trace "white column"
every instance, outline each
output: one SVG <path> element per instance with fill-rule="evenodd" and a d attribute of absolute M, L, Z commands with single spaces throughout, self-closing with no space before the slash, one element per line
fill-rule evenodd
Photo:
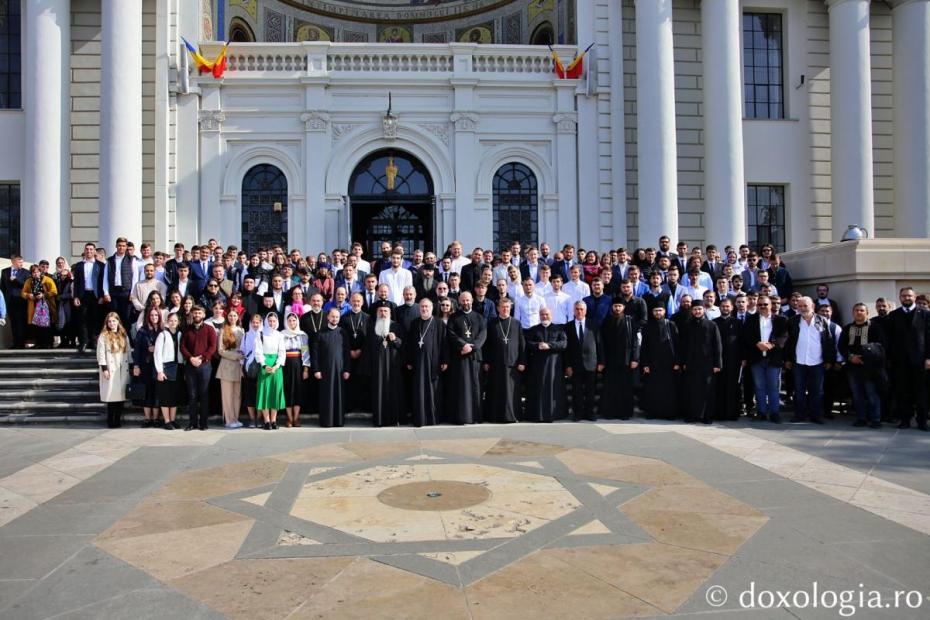
<path fill-rule="evenodd" d="M 839 241 L 849 225 L 864 226 L 874 235 L 874 208 L 870 55 L 869 0 L 827 0 L 830 30 L 831 147 L 832 173 L 832 218 L 834 241 Z"/>
<path fill-rule="evenodd" d="M 740 45 L 741 23 L 739 4 L 736 0 L 702 0 L 701 15 L 702 21 L 705 169 L 704 226 L 706 238 L 723 247 L 728 244 L 736 247 L 747 239 L 744 176 L 744 153 L 743 149 Z"/>
<path fill-rule="evenodd" d="M 23 176 L 22 253 L 28 261 L 53 260 L 60 254 L 70 256 L 70 249 L 65 247 L 70 226 L 68 219 L 68 170 L 67 101 L 70 78 L 68 69 L 70 49 L 70 0 L 32 0 L 25 3 L 27 35 L 25 39 L 24 62 L 25 159 Z"/>
<path fill-rule="evenodd" d="M 895 0 L 893 14 L 894 117 L 896 230 L 899 237 L 930 237 L 930 0 Z"/>
<path fill-rule="evenodd" d="M 110 250 L 118 236 L 127 237 L 138 245 L 142 240 L 142 21 L 142 0 L 101 0 L 102 22 L 101 39 L 100 156 L 100 181 L 99 242 Z"/>
<path fill-rule="evenodd" d="M 676 133 L 672 9 L 672 0 L 635 0 L 636 28 L 637 110 L 638 208 L 638 239 L 641 246 L 654 245 L 662 234 L 668 234 L 674 241 L 678 235 L 677 172 L 677 137 Z"/>

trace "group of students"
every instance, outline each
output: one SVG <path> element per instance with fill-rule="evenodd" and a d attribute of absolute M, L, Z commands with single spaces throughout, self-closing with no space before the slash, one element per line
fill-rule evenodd
<path fill-rule="evenodd" d="M 926 430 L 930 327 L 925 298 L 904 287 L 897 311 L 880 299 L 873 319 L 864 303 L 853 306 L 853 321 L 842 327 L 827 285 L 819 285 L 814 299 L 794 293 L 790 275 L 773 248 L 692 248 L 680 242 L 674 251 L 665 235 L 655 248 L 587 253 L 568 244 L 552 254 L 548 244 L 523 249 L 516 242 L 498 252 L 477 248 L 467 257 L 457 241 L 441 256 L 418 250 L 407 256 L 400 245 L 382 244 L 382 255 L 369 263 L 360 244 L 311 257 L 276 247 L 248 254 L 212 241 L 189 249 L 178 243 L 171 258 L 143 243 L 140 253 L 121 237 L 112 256 L 88 243 L 81 261 L 70 266 L 60 258 L 53 274 L 43 262 L 24 270 L 19 256 L 0 276 L 6 307 L 0 309 L 0 319 L 13 321 L 14 347 L 31 337 L 39 347 L 51 346 L 53 336 L 82 350 L 96 343 L 101 399 L 108 404 L 108 424 L 118 426 L 127 398 L 143 408 L 145 425 L 177 430 L 177 407 L 189 408 L 188 430 L 206 428 L 209 415 L 221 412 L 226 427 L 239 428 L 242 410 L 248 413 L 247 425 L 276 430 L 279 411 L 286 414 L 286 427 L 301 426 L 301 414 L 318 414 L 321 426 L 341 426 L 347 412 L 371 412 L 374 425 L 539 421 L 632 417 L 636 401 L 646 416 L 709 423 L 755 412 L 754 419 L 780 423 L 782 396 L 794 405 L 793 421 L 823 422 L 847 383 L 858 424 L 878 427 L 894 410 L 903 428 L 916 416 L 918 429 Z"/>

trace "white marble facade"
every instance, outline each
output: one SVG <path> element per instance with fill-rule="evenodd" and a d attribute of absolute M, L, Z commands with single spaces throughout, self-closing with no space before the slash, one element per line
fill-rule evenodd
<path fill-rule="evenodd" d="M 653 244 L 661 232 L 695 243 L 739 243 L 746 238 L 745 187 L 750 184 L 783 184 L 786 194 L 786 247 L 793 250 L 837 240 L 848 224 L 860 224 L 880 236 L 930 237 L 930 54 L 911 51 L 930 49 L 930 0 L 770 0 L 594 0 L 576 3 L 577 42 L 597 42 L 582 80 L 556 80 L 545 48 L 515 45 L 334 43 L 243 43 L 230 46 L 228 71 L 222 80 L 190 73 L 177 37 L 201 31 L 203 14 L 198 2 L 167 0 L 51 0 L 24 3 L 24 111 L 0 115 L 0 130 L 9 142 L 0 156 L 0 177 L 23 184 L 23 252 L 28 259 L 77 254 L 85 241 L 111 242 L 119 234 L 167 249 L 176 241 L 191 243 L 213 237 L 238 245 L 241 239 L 241 190 L 244 173 L 258 162 L 276 165 L 287 176 L 287 246 L 316 251 L 345 245 L 352 236 L 347 197 L 349 176 L 362 159 L 383 147 L 405 151 L 423 162 L 434 184 L 434 249 L 459 238 L 467 248 L 488 245 L 492 236 L 492 177 L 501 164 L 518 161 L 534 172 L 538 185 L 538 237 L 555 245 L 568 242 L 599 248 Z M 785 23 L 784 120 L 748 120 L 743 117 L 742 13 L 756 9 L 781 13 Z M 384 130 L 389 91 L 398 120 L 395 133 Z M 559 46 L 560 56 L 569 61 L 576 46 Z M 215 54 L 219 45 L 204 43 L 204 50 Z"/>

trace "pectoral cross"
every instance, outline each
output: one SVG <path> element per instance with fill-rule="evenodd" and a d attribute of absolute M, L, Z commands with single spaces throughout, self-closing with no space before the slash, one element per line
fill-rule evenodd
<path fill-rule="evenodd" d="M 384 349 L 387 349 L 388 347 L 388 339 L 386 338 L 384 338 L 382 342 L 382 345 Z"/>
<path fill-rule="evenodd" d="M 509 342 L 509 340 L 507 336 L 504 336 L 502 340 L 505 345 Z"/>
<path fill-rule="evenodd" d="M 469 323 L 466 323 L 466 327 L 464 333 L 465 337 L 469 340 L 472 336 Z"/>
<path fill-rule="evenodd" d="M 422 349 L 424 342 L 422 338 L 418 341 L 419 348 Z"/>

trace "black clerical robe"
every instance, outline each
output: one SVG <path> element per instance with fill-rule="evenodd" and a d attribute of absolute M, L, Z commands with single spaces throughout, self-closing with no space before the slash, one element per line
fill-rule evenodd
<path fill-rule="evenodd" d="M 739 418 L 740 412 L 740 389 L 739 382 L 742 369 L 743 346 L 741 337 L 742 325 L 734 316 L 725 317 L 721 316 L 713 320 L 717 327 L 720 334 L 722 351 L 722 372 L 717 376 L 715 401 L 716 407 L 714 418 L 720 420 L 735 420 Z"/>
<path fill-rule="evenodd" d="M 340 327 L 330 328 L 327 324 L 313 342 L 311 352 L 311 362 L 313 373 L 321 373 L 321 378 L 316 381 L 318 385 L 318 403 L 320 415 L 320 425 L 324 427 L 343 426 L 346 408 L 345 393 L 345 382 L 342 375 L 349 370 L 349 358 L 348 339 Z"/>
<path fill-rule="evenodd" d="M 457 424 L 473 424 L 481 421 L 481 399 L 480 368 L 482 361 L 482 351 L 487 335 L 485 322 L 482 316 L 475 312 L 458 311 L 448 321 L 449 362 L 449 380 L 447 384 L 451 391 L 449 402 L 452 410 L 448 412 L 450 422 Z M 471 345 L 472 349 L 467 355 L 462 353 L 466 345 Z"/>
<path fill-rule="evenodd" d="M 300 328 L 308 337 L 308 347 L 312 350 L 314 344 L 322 330 L 326 328 L 326 320 L 323 312 L 316 313 L 312 311 L 307 311 L 300 318 Z M 318 413 L 319 392 L 319 382 L 314 380 L 304 382 L 304 409 L 305 413 Z"/>
<path fill-rule="evenodd" d="M 633 319 L 628 316 L 616 317 L 611 315 L 606 318 L 601 328 L 601 337 L 604 359 L 603 384 L 599 413 L 602 417 L 611 418 L 630 419 L 633 414 L 633 384 L 636 371 L 629 366 L 634 362 L 638 364 L 640 356 L 640 345 Z"/>
<path fill-rule="evenodd" d="M 484 360 L 488 373 L 488 395 L 486 411 L 491 421 L 501 423 L 517 422 L 521 417 L 521 404 L 523 373 L 517 367 L 526 365 L 525 344 L 520 322 L 510 316 L 506 319 L 492 318 L 488 325 L 488 334 L 484 352 Z"/>
<path fill-rule="evenodd" d="M 527 330 L 525 337 L 529 366 L 528 370 L 529 378 L 527 397 L 527 407 L 525 419 L 532 422 L 548 422 L 566 417 L 567 408 L 562 355 L 567 347 L 567 337 L 562 326 L 539 324 Z M 549 350 L 539 350 L 540 343 L 548 343 Z"/>
<path fill-rule="evenodd" d="M 448 355 L 446 325 L 439 319 L 434 317 L 425 321 L 419 318 L 412 322 L 405 341 L 406 363 L 410 368 L 411 378 L 411 406 L 412 422 L 416 427 L 438 424 L 442 407 L 441 376 L 441 366 L 448 363 Z"/>
<path fill-rule="evenodd" d="M 678 372 L 674 370 L 677 360 L 679 345 L 679 336 L 677 326 L 667 319 L 649 321 L 644 328 L 640 354 L 640 365 L 643 370 L 641 406 L 647 417 L 671 419 L 676 416 L 678 405 L 677 388 Z"/>
<path fill-rule="evenodd" d="M 368 378 L 374 427 L 398 425 L 405 410 L 404 397 L 403 346 L 403 331 L 399 323 L 390 321 L 390 333 L 395 335 L 394 340 L 375 334 L 376 319 L 369 322 L 369 330 L 366 338 L 363 359 L 365 372 Z"/>
<path fill-rule="evenodd" d="M 679 363 L 682 367 L 683 379 L 684 417 L 687 422 L 703 421 L 708 422 L 712 421 L 715 400 L 713 368 L 722 368 L 722 345 L 719 331 L 716 325 L 705 317 L 698 319 L 692 318 L 684 332 L 679 350 Z"/>
<path fill-rule="evenodd" d="M 347 341 L 350 353 L 348 371 L 352 374 L 347 386 L 347 411 L 370 411 L 372 399 L 368 383 L 368 373 L 364 357 L 366 348 L 365 343 L 368 335 L 371 318 L 363 310 L 356 313 L 350 311 L 341 318 L 339 324 Z M 353 360 L 352 354 L 357 351 L 361 354 Z"/>

